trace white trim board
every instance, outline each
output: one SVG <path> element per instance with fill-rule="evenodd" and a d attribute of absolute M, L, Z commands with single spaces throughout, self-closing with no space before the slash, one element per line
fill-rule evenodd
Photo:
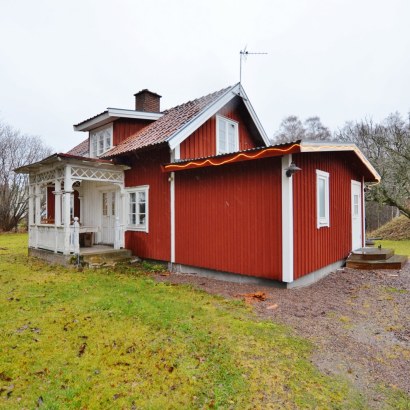
<path fill-rule="evenodd" d="M 247 98 L 242 86 L 239 83 L 229 89 L 221 96 L 204 110 L 201 112 L 184 126 L 166 139 L 171 149 L 175 149 L 176 146 L 180 144 L 209 119 L 234 98 L 238 96 L 242 98 L 246 107 L 258 130 L 266 146 L 270 146 L 270 141 L 254 111 L 252 106 Z"/>

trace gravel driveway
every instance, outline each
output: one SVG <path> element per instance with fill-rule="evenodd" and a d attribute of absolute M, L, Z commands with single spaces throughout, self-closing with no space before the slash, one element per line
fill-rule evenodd
<path fill-rule="evenodd" d="M 175 283 L 186 283 L 208 292 L 230 298 L 244 298 L 239 295 L 263 292 L 267 298 L 263 301 L 256 300 L 253 304 L 255 310 L 260 317 L 291 326 L 297 334 L 312 341 L 315 346 L 315 351 L 312 361 L 323 371 L 329 374 L 339 374 L 351 380 L 355 386 L 369 398 L 371 407 L 380 408 L 384 399 L 378 385 L 385 385 L 397 387 L 410 395 L 410 262 L 401 270 L 360 271 L 346 268 L 333 273 L 316 283 L 307 287 L 296 289 L 285 289 L 255 285 L 224 282 L 213 279 L 184 274 L 156 275 L 157 280 Z"/>

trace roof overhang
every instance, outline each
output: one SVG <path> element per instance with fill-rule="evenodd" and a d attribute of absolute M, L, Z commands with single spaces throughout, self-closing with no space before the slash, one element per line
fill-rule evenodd
<path fill-rule="evenodd" d="M 227 164 L 265 158 L 282 156 L 288 154 L 300 152 L 300 147 L 299 142 L 293 143 L 283 144 L 275 146 L 255 148 L 229 154 L 218 155 L 216 156 L 191 160 L 178 161 L 177 163 L 172 163 L 164 165 L 162 167 L 163 172 L 170 172 L 213 166 L 221 166 Z"/>
<path fill-rule="evenodd" d="M 369 161 L 355 144 L 351 143 L 346 143 L 323 141 L 301 141 L 300 146 L 300 152 L 304 153 L 315 152 L 353 152 L 368 171 L 368 175 L 365 176 L 365 182 L 373 182 L 380 183 L 381 177 L 379 174 Z"/>
<path fill-rule="evenodd" d="M 92 167 L 119 167 L 123 169 L 129 169 L 129 166 L 119 165 L 115 164 L 112 160 L 107 160 L 103 159 L 93 158 L 84 157 L 61 153 L 56 153 L 42 160 L 35 163 L 29 164 L 15 169 L 14 172 L 24 174 L 33 174 L 45 167 L 51 167 L 57 164 L 63 165 L 67 163 L 76 164 L 86 164 Z"/>
<path fill-rule="evenodd" d="M 270 146 L 270 141 L 257 116 L 247 96 L 240 83 L 227 90 L 227 91 L 198 115 L 192 119 L 168 138 L 167 141 L 171 149 L 175 149 L 180 144 L 209 119 L 234 98 L 238 96 L 243 99 L 245 105 L 262 139 L 266 146 Z"/>
<path fill-rule="evenodd" d="M 114 108 L 107 108 L 107 110 L 95 116 L 73 126 L 75 131 L 88 131 L 99 127 L 114 121 L 115 120 L 121 118 L 127 118 L 134 119 L 155 121 L 162 117 L 163 113 L 146 112 Z"/>

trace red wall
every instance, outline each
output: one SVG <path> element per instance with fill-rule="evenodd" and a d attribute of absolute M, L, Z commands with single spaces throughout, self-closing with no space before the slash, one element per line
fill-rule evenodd
<path fill-rule="evenodd" d="M 142 152 L 132 158 L 133 165 L 131 170 L 125 171 L 125 187 L 131 187 L 149 184 L 149 232 L 126 231 L 125 236 L 125 248 L 132 250 L 133 254 L 143 258 L 170 261 L 170 185 L 168 180 L 169 174 L 161 172 L 160 165 L 170 161 L 169 147 L 160 149 Z"/>
<path fill-rule="evenodd" d="M 281 279 L 282 252 L 281 241 L 281 183 L 280 176 L 281 158 L 269 158 L 261 160 L 237 163 L 219 167 L 211 167 L 175 172 L 176 263 L 279 280 Z"/>
<path fill-rule="evenodd" d="M 180 159 L 191 159 L 216 155 L 216 117 L 213 116 L 193 133 L 191 136 L 181 143 L 180 150 Z M 243 150 L 264 145 L 262 143 L 257 141 L 252 135 L 246 124 L 248 115 L 246 115 L 244 107 L 233 101 L 220 110 L 218 114 L 239 122 L 239 149 Z"/>
<path fill-rule="evenodd" d="M 145 120 L 126 119 L 122 118 L 114 121 L 113 126 L 113 146 L 117 145 L 132 135 L 144 128 L 153 121 Z"/>
<path fill-rule="evenodd" d="M 293 161 L 303 170 L 293 175 L 293 188 L 294 198 L 293 202 L 294 220 L 294 280 L 348 256 L 351 250 L 351 179 L 361 181 L 361 177 L 352 170 L 350 157 L 342 153 L 306 153 L 293 155 Z M 316 169 L 329 172 L 330 208 L 330 227 L 317 228 L 316 187 Z"/>
<path fill-rule="evenodd" d="M 48 223 L 54 223 L 55 217 L 55 196 L 52 192 L 56 190 L 54 186 L 50 187 L 51 186 L 47 187 L 47 215 Z M 80 217 L 80 207 L 79 192 L 75 190 L 74 191 L 74 216 Z M 61 201 L 64 201 L 63 196 L 61 196 Z M 60 217 L 63 218 L 63 215 Z"/>

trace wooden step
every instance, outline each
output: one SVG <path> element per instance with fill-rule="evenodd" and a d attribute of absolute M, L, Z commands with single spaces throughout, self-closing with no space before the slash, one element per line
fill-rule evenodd
<path fill-rule="evenodd" d="M 346 267 L 354 269 L 370 269 L 374 270 L 381 269 L 400 269 L 407 263 L 408 257 L 403 255 L 395 255 L 387 259 L 375 260 L 352 260 L 350 256 L 346 262 Z"/>
<path fill-rule="evenodd" d="M 394 255 L 394 249 L 367 247 L 366 248 L 362 248 L 352 251 L 351 255 L 349 256 L 349 260 L 386 260 L 390 258 Z"/>

